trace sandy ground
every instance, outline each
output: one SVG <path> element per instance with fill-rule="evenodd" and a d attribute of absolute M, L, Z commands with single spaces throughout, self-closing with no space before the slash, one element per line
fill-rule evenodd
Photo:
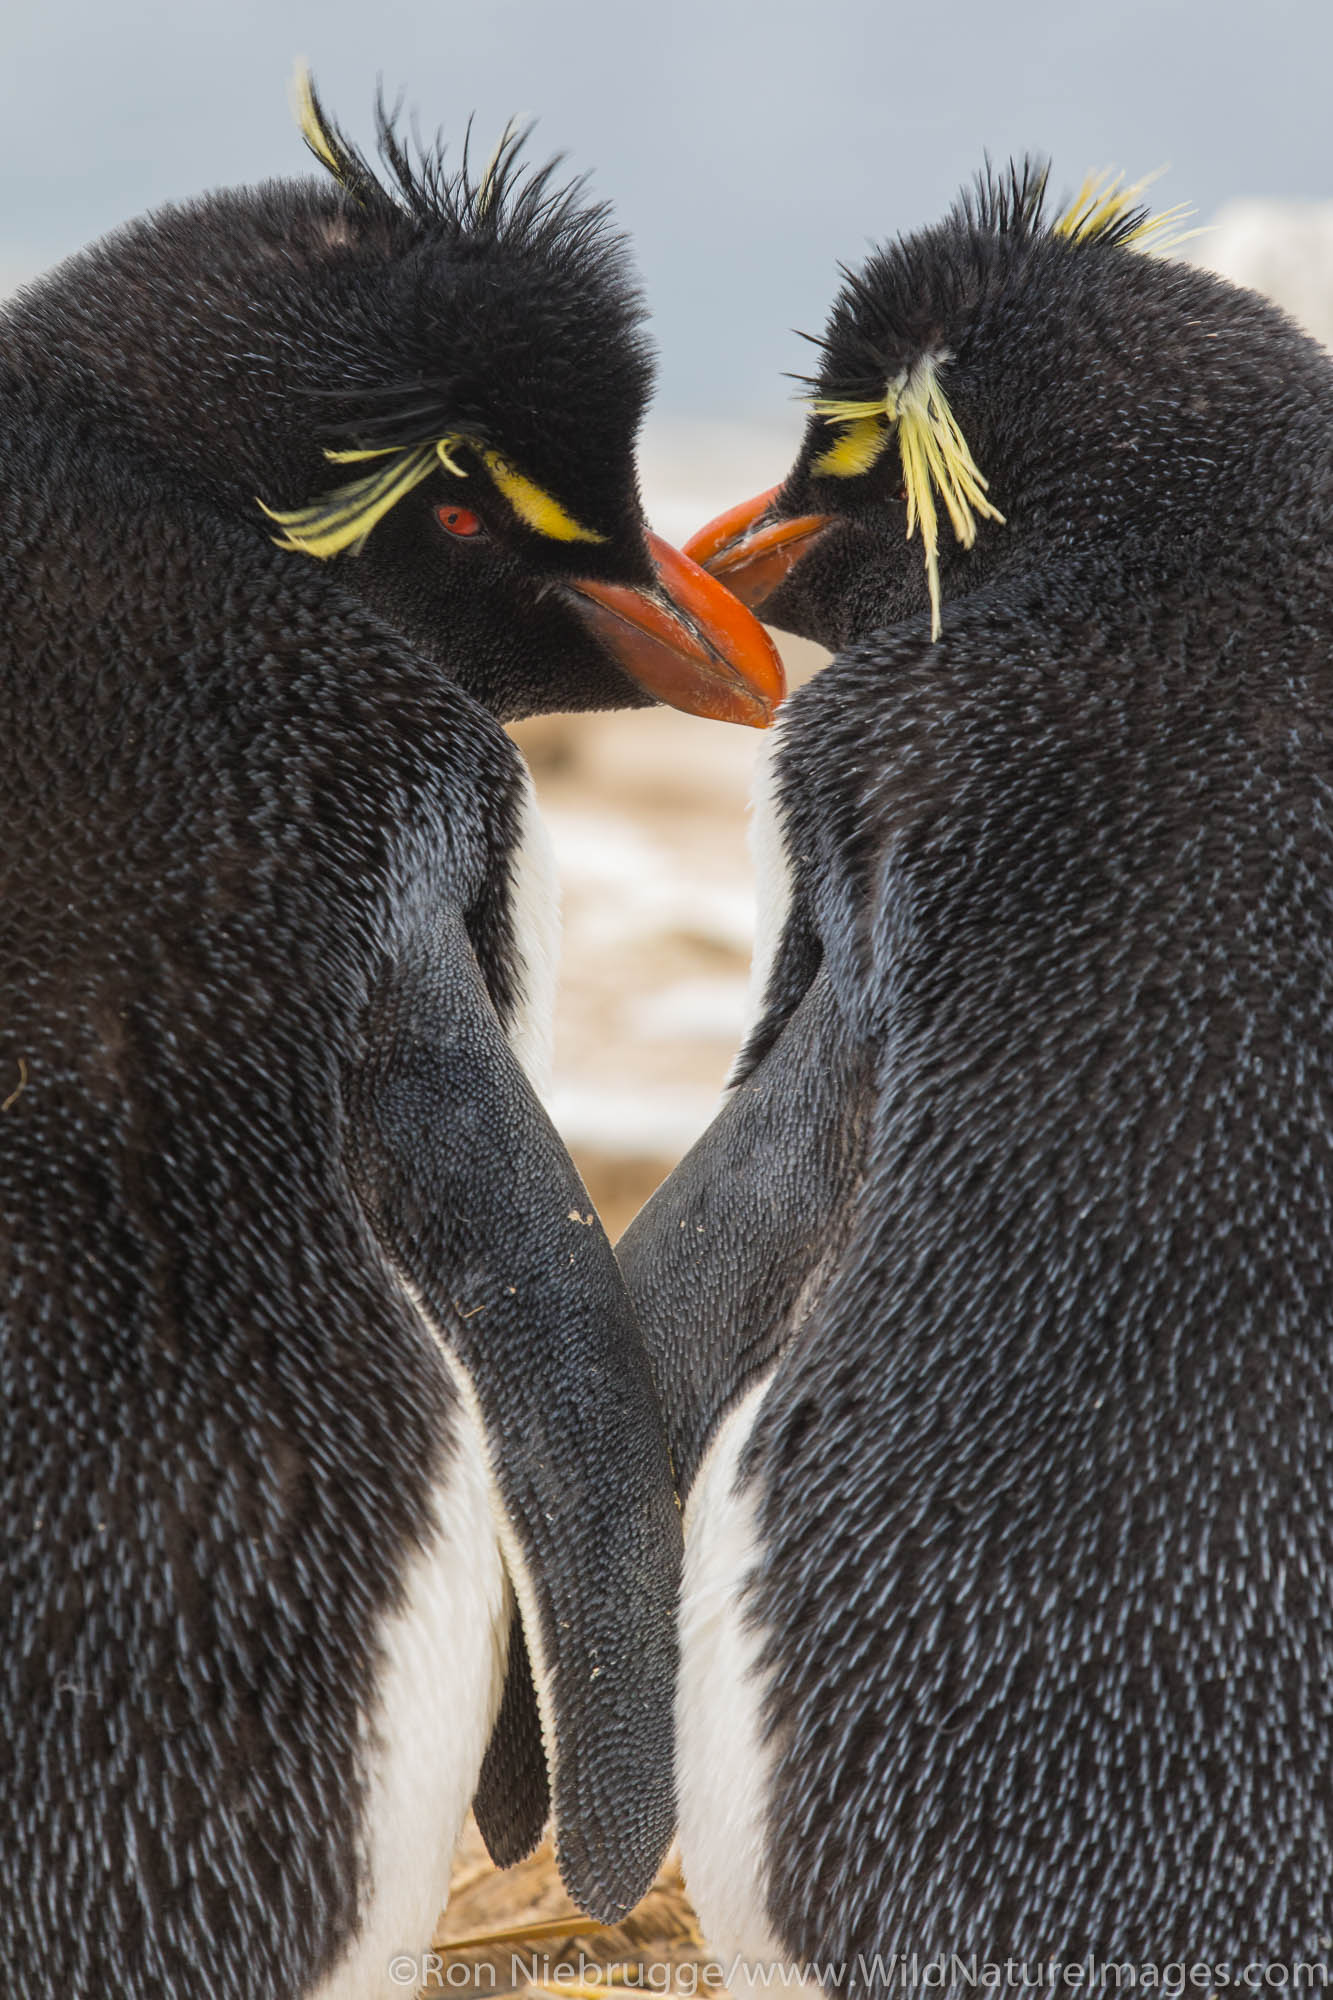
<path fill-rule="evenodd" d="M 755 894 L 746 830 L 752 773 L 762 734 L 661 709 L 597 716 L 541 718 L 512 730 L 533 771 L 542 813 L 552 836 L 561 880 L 564 929 L 551 1110 L 613 1240 L 708 1123 L 746 1024 Z M 646 512 L 651 525 L 677 545 L 721 509 L 780 480 L 799 443 L 802 413 L 794 405 L 788 430 L 769 433 L 738 425 L 650 421 L 639 453 Z M 818 647 L 777 635 L 792 687 L 809 677 L 827 657 Z"/>
<path fill-rule="evenodd" d="M 685 1894 L 673 1854 L 648 1895 L 625 1922 L 610 1929 L 593 1924 L 574 1909 L 558 1880 L 549 1842 L 517 1867 L 500 1873 L 492 1865 L 470 1820 L 457 1857 L 450 1903 L 436 1934 L 435 1953 L 441 1964 L 426 1963 L 422 1993 L 552 1993 L 587 2000 L 604 2000 L 609 1988 L 622 1987 L 726 1997 L 722 1966 L 710 1957 Z"/>

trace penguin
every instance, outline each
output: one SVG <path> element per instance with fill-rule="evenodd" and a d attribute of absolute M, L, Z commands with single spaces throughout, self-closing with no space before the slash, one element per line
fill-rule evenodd
<path fill-rule="evenodd" d="M 705 1932 L 740 1994 L 785 1977 L 840 1995 L 884 1984 L 1162 1982 L 1222 1987 L 1328 1958 L 1333 1780 L 1333 750 L 1327 682 L 1333 638 L 1333 360 L 1271 304 L 1169 257 L 1172 217 L 1148 215 L 1137 188 L 1095 177 L 1057 213 L 1040 164 L 985 173 L 939 224 L 874 250 L 833 303 L 800 452 L 785 481 L 685 544 L 775 625 L 823 642 L 836 657 L 781 710 L 757 813 L 761 898 L 757 1015 L 718 1118 L 621 1239 L 621 1257 L 664 1404 L 686 1512 L 677 1751 L 682 1860 Z"/>
<path fill-rule="evenodd" d="M 496 1858 L 516 1859 L 551 1815 L 567 1890 L 597 1918 L 619 1916 L 647 1889 L 673 1827 L 671 1713 L 680 1529 L 662 1423 L 633 1314 L 603 1229 L 539 1098 L 552 994 L 556 888 L 508 718 L 660 700 L 758 726 L 782 695 L 772 642 L 725 590 L 644 529 L 633 447 L 651 376 L 640 302 L 604 210 L 523 159 L 511 133 L 482 174 L 406 144 L 381 106 L 376 159 L 347 141 L 303 82 L 301 120 L 323 177 L 207 196 L 129 224 L 22 294 L 0 316 L 1 636 L 8 742 L 1 778 L 0 1218 L 4 1641 L 0 1653 L 0 1958 L 8 1997 L 371 2000 L 409 1987 L 447 1892 L 452 1849 L 471 1796 Z"/>

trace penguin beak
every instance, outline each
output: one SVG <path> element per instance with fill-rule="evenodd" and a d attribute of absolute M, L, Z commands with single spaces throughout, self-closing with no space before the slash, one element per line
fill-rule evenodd
<path fill-rule="evenodd" d="M 722 582 L 747 606 L 758 607 L 771 595 L 832 519 L 824 515 L 770 518 L 781 487 L 775 487 L 729 509 L 695 533 L 685 545 L 685 554 Z"/>
<path fill-rule="evenodd" d="M 690 713 L 759 728 L 767 727 L 786 691 L 783 663 L 770 636 L 736 597 L 691 560 L 650 532 L 646 538 L 657 574 L 655 585 L 639 588 L 581 579 L 567 583 L 581 618 L 626 674 L 659 700 Z"/>

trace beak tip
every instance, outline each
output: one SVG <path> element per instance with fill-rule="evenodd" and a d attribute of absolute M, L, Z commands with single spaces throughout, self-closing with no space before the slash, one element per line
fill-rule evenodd
<path fill-rule="evenodd" d="M 778 516 L 766 522 L 781 489 L 775 487 L 731 508 L 702 527 L 686 543 L 684 552 L 752 610 L 758 612 L 829 523 L 828 515 Z"/>
<path fill-rule="evenodd" d="M 622 669 L 652 696 L 684 711 L 728 722 L 766 729 L 786 690 L 782 661 L 770 635 L 725 584 L 650 532 L 647 539 L 657 578 L 655 591 L 580 579 L 570 585 L 584 621 L 590 623 Z"/>
<path fill-rule="evenodd" d="M 683 553 L 697 564 L 713 573 L 711 566 L 713 559 L 749 532 L 758 518 L 771 507 L 781 489 L 775 486 L 748 500 L 733 505 L 694 532 L 683 545 Z"/>
<path fill-rule="evenodd" d="M 775 672 L 773 682 L 770 687 L 762 689 L 752 686 L 736 691 L 734 700 L 728 711 L 727 719 L 756 730 L 767 730 L 773 726 L 787 693 L 785 671 L 775 646 L 773 658 Z"/>

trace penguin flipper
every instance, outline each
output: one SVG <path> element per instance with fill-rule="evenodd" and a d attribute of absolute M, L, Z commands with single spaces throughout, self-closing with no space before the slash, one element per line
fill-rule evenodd
<path fill-rule="evenodd" d="M 600 1920 L 622 1917 L 648 1889 L 673 1831 L 674 1606 L 681 1562 L 681 1533 L 662 1421 L 632 1308 L 608 1242 L 572 1163 L 503 1035 L 459 911 L 450 908 L 421 926 L 382 975 L 367 1008 L 362 1055 L 346 1081 L 348 1172 L 405 1296 L 441 1344 L 467 1410 L 484 1435 L 497 1500 L 497 1529 L 521 1614 L 550 1778 L 557 1862 L 570 1896 Z M 502 1736 L 483 1780 L 483 1812 L 507 1840 L 527 1832 L 536 1803 L 519 1734 Z M 517 1770 L 521 1797 L 502 1814 L 492 1786 Z"/>
<path fill-rule="evenodd" d="M 840 1243 L 860 1174 L 869 1084 L 866 1047 L 848 1031 L 827 970 L 820 970 L 761 1062 L 734 1087 L 712 1123 L 635 1218 L 617 1244 L 617 1255 L 635 1308 L 662 1401 L 682 1503 L 720 1420 L 757 1377 L 772 1366 L 794 1327 L 812 1271 Z"/>
<path fill-rule="evenodd" d="M 511 1626 L 507 1670 L 501 1704 L 484 1759 L 473 1803 L 474 1817 L 490 1858 L 499 1868 L 511 1867 L 531 1853 L 541 1839 L 550 1810 L 550 1790 L 537 1701 L 520 1615 L 515 1614 Z"/>

